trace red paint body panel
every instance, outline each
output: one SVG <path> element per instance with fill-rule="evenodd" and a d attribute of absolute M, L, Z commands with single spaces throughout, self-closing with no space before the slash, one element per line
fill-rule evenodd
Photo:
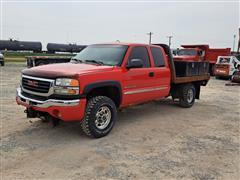
<path fill-rule="evenodd" d="M 47 108 L 43 108 L 32 106 L 34 107 L 29 106 L 28 104 L 23 102 L 18 98 L 16 98 L 16 100 L 18 104 L 29 108 L 30 107 L 34 110 L 43 112 L 47 112 L 48 113 L 52 116 L 56 118 L 58 118 L 64 121 L 80 121 L 82 120 L 84 116 L 86 103 L 86 99 L 81 99 L 79 105 L 75 106 L 65 106 L 67 107 L 59 106 L 52 106 Z M 60 112 L 60 116 L 58 115 Z"/>
<path fill-rule="evenodd" d="M 230 56 L 231 54 L 231 50 L 230 48 L 226 48 L 224 49 L 207 49 L 205 53 L 205 57 L 204 59 L 208 61 L 212 64 L 216 64 L 218 56 Z"/>
<path fill-rule="evenodd" d="M 52 64 L 39 66 L 28 69 L 22 70 L 23 74 L 33 76 L 42 77 L 51 78 L 53 79 L 57 77 L 74 77 L 78 76 L 82 74 L 94 72 L 105 71 L 103 72 L 109 71 L 113 69 L 113 67 L 109 66 L 104 66 L 89 64 L 80 64 L 64 63 L 60 63 L 58 64 Z"/>
<path fill-rule="evenodd" d="M 230 76 L 229 73 L 230 69 L 230 65 L 226 64 L 216 64 L 215 67 L 215 75 L 218 76 L 226 76 L 226 77 Z"/>

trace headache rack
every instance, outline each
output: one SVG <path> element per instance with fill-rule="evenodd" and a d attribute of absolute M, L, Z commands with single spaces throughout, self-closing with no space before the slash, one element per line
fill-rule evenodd
<path fill-rule="evenodd" d="M 210 78 L 210 74 L 208 73 L 209 63 L 207 62 L 187 62 L 183 61 L 179 62 L 180 61 L 174 61 L 173 59 L 171 50 L 168 45 L 164 44 L 153 44 L 163 48 L 168 58 L 169 64 L 171 71 L 171 83 L 174 84 L 186 83 L 190 82 L 194 82 L 198 81 L 202 82 L 202 85 L 206 85 L 208 81 Z"/>

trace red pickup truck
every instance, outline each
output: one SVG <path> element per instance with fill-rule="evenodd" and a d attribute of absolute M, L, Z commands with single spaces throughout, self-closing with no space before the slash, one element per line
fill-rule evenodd
<path fill-rule="evenodd" d="M 200 86 L 205 86 L 210 78 L 209 74 L 185 77 L 176 77 L 175 67 L 170 48 L 166 45 L 162 44 L 151 45 L 141 44 L 118 43 L 116 44 L 100 44 L 90 45 L 74 57 L 70 63 L 45 65 L 23 70 L 20 88 L 17 89 L 17 93 L 16 100 L 18 104 L 26 107 L 27 117 L 33 118 L 38 117 L 42 119 L 50 119 L 54 122 L 63 121 L 79 121 L 84 132 L 89 136 L 97 138 L 107 135 L 113 127 L 116 120 L 117 110 L 133 105 L 170 96 L 174 99 L 179 99 L 180 106 L 187 108 L 194 104 L 195 98 L 199 100 L 200 92 Z"/>

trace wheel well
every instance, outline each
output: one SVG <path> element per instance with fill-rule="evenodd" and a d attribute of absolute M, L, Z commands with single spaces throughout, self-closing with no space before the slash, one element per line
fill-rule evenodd
<path fill-rule="evenodd" d="M 195 98 L 198 99 L 200 98 L 200 89 L 201 83 L 197 82 L 193 82 L 195 83 L 178 84 L 172 84 L 171 87 L 171 94 L 174 99 L 177 98 L 179 98 L 180 95 L 179 94 L 182 87 L 188 84 L 192 84 L 195 88 L 195 93 L 196 91 Z"/>
<path fill-rule="evenodd" d="M 113 86 L 106 86 L 102 87 L 98 87 L 91 90 L 86 96 L 87 100 L 88 100 L 95 96 L 104 96 L 108 97 L 113 100 L 116 105 L 116 107 L 119 107 L 121 103 L 121 93 L 119 89 L 117 87 Z"/>

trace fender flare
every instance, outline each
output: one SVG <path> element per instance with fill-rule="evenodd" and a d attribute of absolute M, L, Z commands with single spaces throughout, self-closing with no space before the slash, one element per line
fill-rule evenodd
<path fill-rule="evenodd" d="M 122 89 L 121 84 L 117 81 L 113 80 L 109 80 L 107 81 L 100 81 L 94 82 L 89 84 L 84 87 L 83 92 L 84 96 L 87 96 L 88 93 L 94 89 L 98 88 L 107 87 L 114 87 L 118 89 L 119 93 L 120 101 L 120 105 L 122 101 Z"/>

